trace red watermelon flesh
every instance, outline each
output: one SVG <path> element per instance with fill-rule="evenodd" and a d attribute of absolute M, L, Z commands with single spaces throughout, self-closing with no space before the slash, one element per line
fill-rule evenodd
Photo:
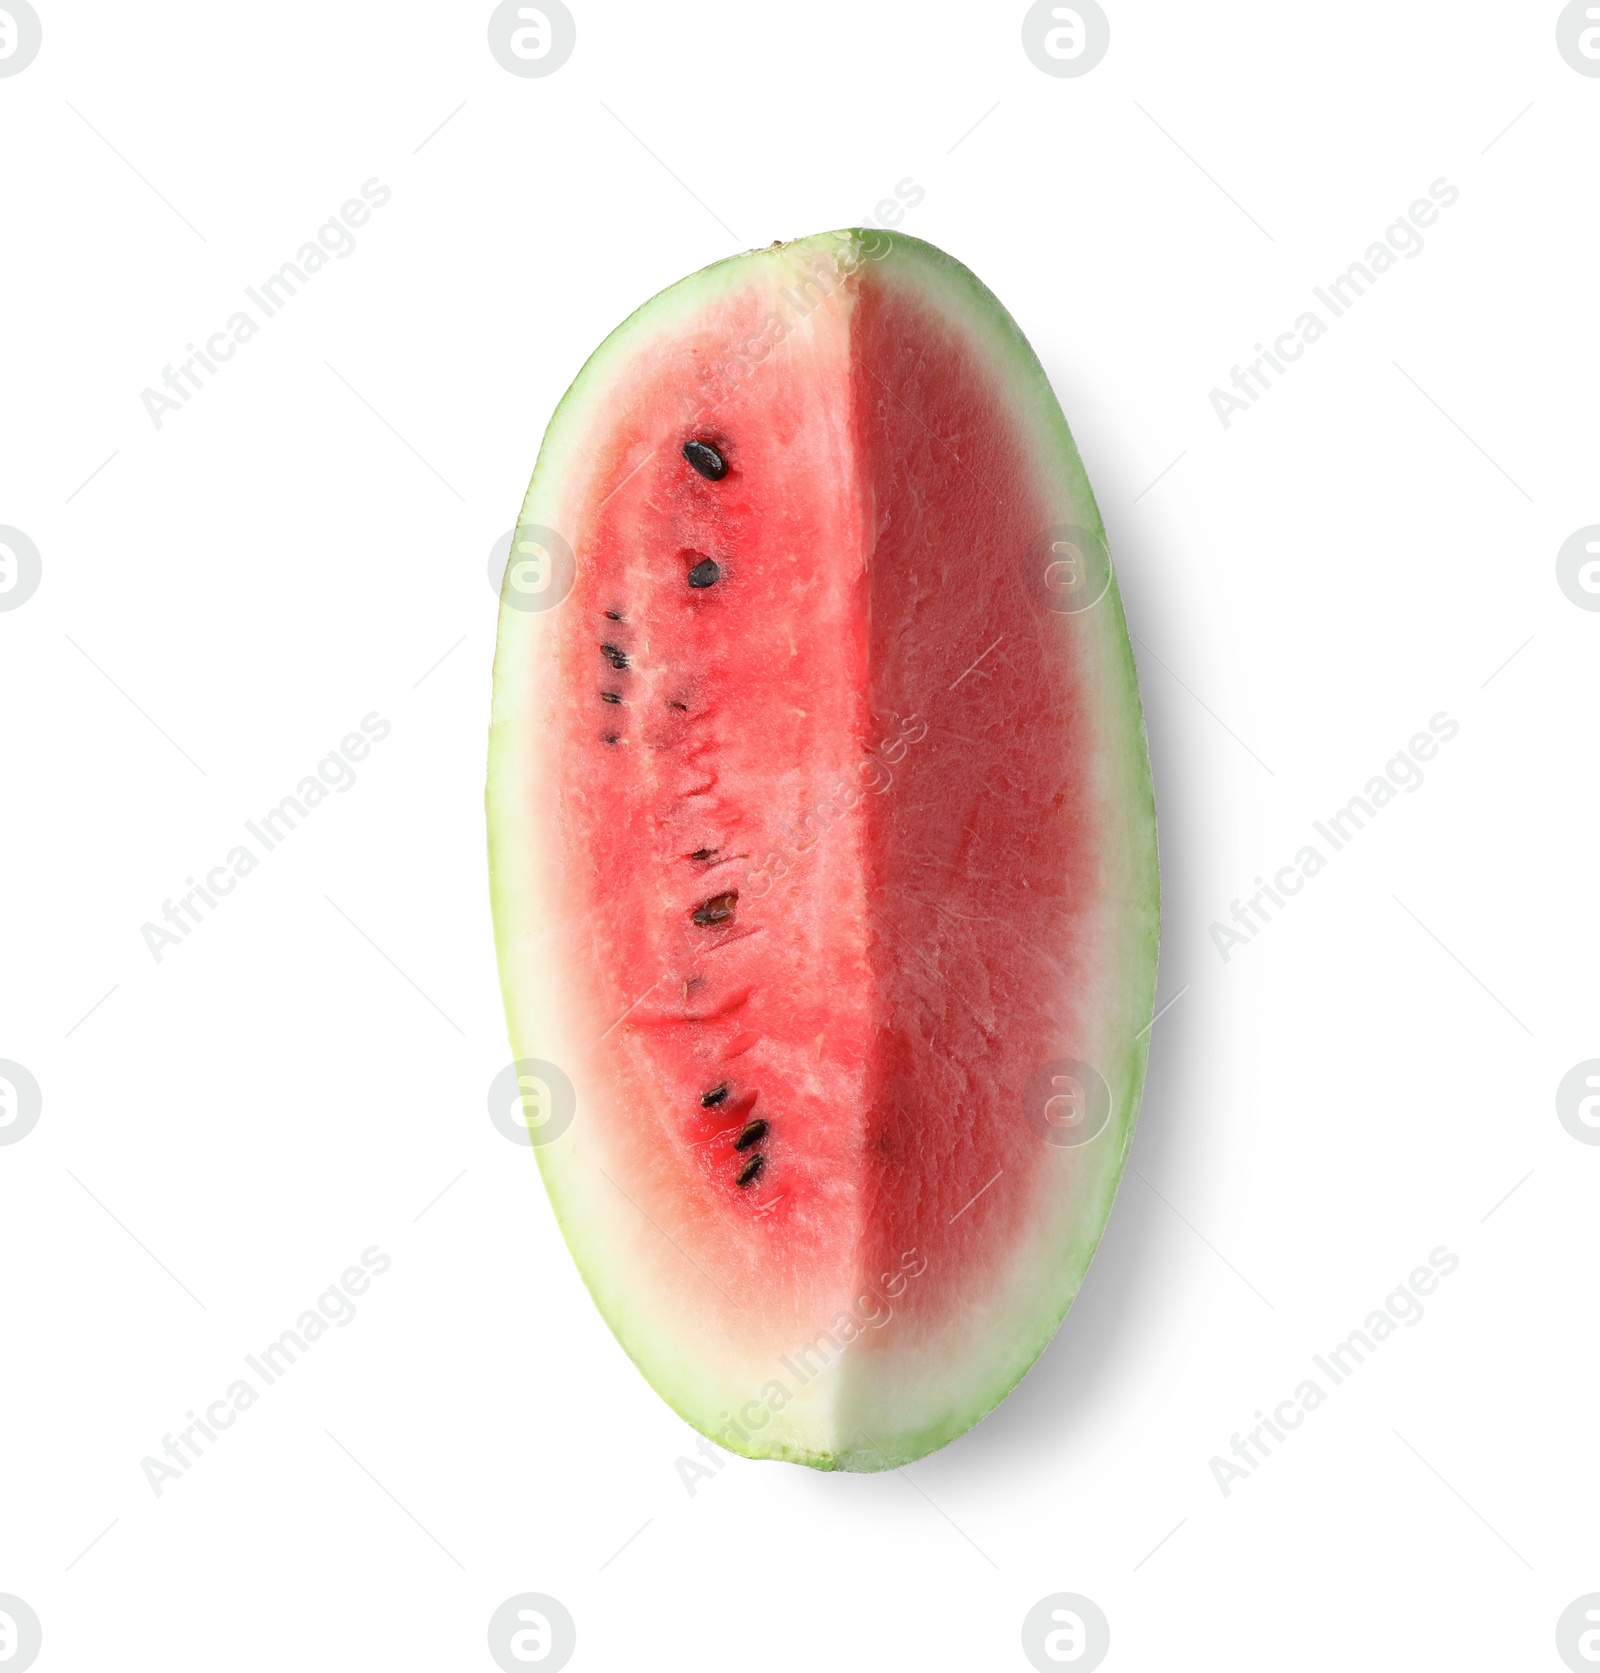
<path fill-rule="evenodd" d="M 1041 1351 L 1077 1289 L 1108 1214 L 1136 1111 L 1153 986 L 1157 904 L 1153 816 L 1137 686 L 1098 514 L 1049 384 L 1013 322 L 967 270 L 925 244 L 884 233 L 829 234 L 722 262 L 655 298 L 596 351 L 551 423 L 518 528 L 521 541 L 548 556 L 551 530 L 573 559 L 544 564 L 549 596 L 505 594 L 497 656 L 489 790 L 491 866 L 503 984 L 517 1059 L 556 1067 L 573 1088 L 571 1121 L 536 1150 L 568 1243 L 606 1319 L 645 1374 L 684 1416 L 723 1446 L 828 1467 L 882 1469 L 940 1446 L 995 1405 Z"/>

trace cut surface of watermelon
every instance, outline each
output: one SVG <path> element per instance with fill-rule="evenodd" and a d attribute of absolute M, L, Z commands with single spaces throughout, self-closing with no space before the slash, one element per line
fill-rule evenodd
<path fill-rule="evenodd" d="M 487 789 L 497 948 L 513 1048 L 541 1113 L 562 1078 L 571 1118 L 530 1129 L 552 1204 L 588 1288 L 625 1350 L 676 1411 L 725 1448 L 827 1468 L 886 1469 L 924 1454 L 970 1427 L 1017 1382 L 1057 1329 L 1100 1239 L 1131 1138 L 1152 1014 L 1158 913 L 1154 813 L 1136 675 L 1100 520 L 1073 442 L 1039 363 L 1009 315 L 967 269 L 927 244 L 890 233 L 849 230 L 740 255 L 685 279 L 643 306 L 594 353 L 551 420 L 523 509 L 501 608 Z"/>

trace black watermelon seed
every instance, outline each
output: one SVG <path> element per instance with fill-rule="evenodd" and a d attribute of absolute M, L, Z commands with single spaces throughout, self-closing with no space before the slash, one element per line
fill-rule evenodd
<path fill-rule="evenodd" d="M 758 1152 L 745 1164 L 736 1177 L 736 1184 L 742 1188 L 748 1186 L 764 1168 L 766 1158 L 763 1154 Z"/>
<path fill-rule="evenodd" d="M 622 700 L 621 693 L 607 690 L 600 693 L 602 701 L 612 704 L 619 704 Z"/>
<path fill-rule="evenodd" d="M 682 449 L 683 456 L 700 475 L 712 481 L 720 481 L 727 473 L 727 464 L 721 453 L 707 442 L 696 439 L 685 443 Z"/>
<path fill-rule="evenodd" d="M 683 712 L 687 712 L 687 704 L 674 700 L 669 700 L 669 708 Z"/>
<path fill-rule="evenodd" d="M 735 891 L 710 898 L 691 913 L 692 920 L 696 925 L 709 926 L 725 923 L 733 918 L 738 895 Z"/>
<path fill-rule="evenodd" d="M 707 588 L 717 583 L 721 577 L 720 567 L 713 559 L 703 558 L 689 569 L 687 577 L 688 583 L 692 588 L 701 589 Z"/>
<path fill-rule="evenodd" d="M 619 648 L 608 643 L 603 643 L 600 647 L 602 653 L 614 669 L 621 670 L 627 669 L 629 665 L 627 655 Z"/>
<path fill-rule="evenodd" d="M 620 741 L 618 733 L 603 733 L 602 740 L 609 745 L 615 745 Z"/>
<path fill-rule="evenodd" d="M 768 1131 L 768 1122 L 761 1118 L 749 1123 L 739 1134 L 733 1143 L 736 1151 L 745 1151 L 765 1137 Z"/>
<path fill-rule="evenodd" d="M 713 849 L 703 848 L 696 851 L 689 856 L 692 861 L 703 862 L 710 860 L 717 851 Z"/>
<path fill-rule="evenodd" d="M 726 1082 L 701 1095 L 700 1103 L 703 1108 L 711 1108 L 720 1104 L 726 1099 L 729 1089 Z"/>
<path fill-rule="evenodd" d="M 615 611 L 608 610 L 604 612 L 606 619 L 614 621 L 621 621 L 623 619 L 620 613 Z"/>

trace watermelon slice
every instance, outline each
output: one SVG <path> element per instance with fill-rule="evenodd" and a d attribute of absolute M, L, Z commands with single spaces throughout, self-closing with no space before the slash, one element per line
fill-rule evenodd
<path fill-rule="evenodd" d="M 1136 673 L 1098 513 L 1070 434 L 1039 363 L 1008 313 L 969 271 L 928 243 L 854 229 L 726 259 L 659 294 L 616 330 L 585 365 L 550 422 L 518 525 L 498 626 L 487 800 L 497 951 L 525 1113 L 554 1210 L 589 1291 L 629 1356 L 682 1417 L 727 1449 L 826 1468 L 891 1468 L 949 1442 L 1004 1398 L 1053 1336 L 1100 1240 L 1132 1136 L 1152 1012 L 1158 920 L 1155 820 Z"/>

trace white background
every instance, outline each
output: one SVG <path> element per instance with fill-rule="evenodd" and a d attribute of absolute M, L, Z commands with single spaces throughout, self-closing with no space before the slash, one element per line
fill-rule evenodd
<path fill-rule="evenodd" d="M 0 1583 L 43 1621 L 42 1669 L 489 1668 L 487 1618 L 513 1592 L 552 1593 L 577 1621 L 576 1667 L 1023 1669 L 1021 1618 L 1047 1592 L 1085 1593 L 1111 1621 L 1109 1668 L 1557 1668 L 1555 1618 L 1600 1581 L 1593 1517 L 1597 1151 L 1558 1124 L 1553 1093 L 1573 1064 L 1596 1055 L 1596 615 L 1557 589 L 1556 549 L 1600 513 L 1594 168 L 1600 88 L 1560 59 L 1552 4 L 1199 5 L 1110 0 L 1111 50 L 1082 78 L 1047 77 L 1021 50 L 1022 5 L 580 5 L 572 59 L 548 78 L 513 77 L 487 51 L 487 6 L 39 4 L 44 49 L 0 89 L 1 511 L 43 554 L 37 595 L 0 619 L 4 887 L 0 1044 L 44 1089 L 37 1129 L 0 1152 Z M 1054 379 L 1099 496 L 1137 639 L 1163 829 L 1163 1004 L 1133 1163 L 1080 1302 L 1023 1387 L 975 1432 L 897 1475 L 840 1478 L 732 1458 L 686 1489 L 695 1438 L 634 1372 L 581 1290 L 527 1156 L 490 1125 L 484 1093 L 508 1056 L 491 947 L 481 791 L 495 610 L 487 554 L 514 519 L 546 418 L 593 345 L 654 290 L 739 248 L 860 221 L 907 176 L 927 193 L 901 225 L 967 261 L 1012 309 Z M 374 709 L 394 727 L 359 772 L 157 965 L 139 931 Z M 1441 710 L 1461 733 L 1268 929 L 1224 963 L 1208 930 Z M 1207 397 L 1443 175 L 1461 199 L 1283 379 L 1225 431 Z M 154 428 L 139 397 L 375 175 L 393 199 L 183 410 Z M 393 1261 L 359 1306 L 158 1498 L 140 1466 L 374 1243 Z M 1225 1498 L 1208 1466 L 1442 1243 L 1460 1270 L 1265 1463 Z"/>

